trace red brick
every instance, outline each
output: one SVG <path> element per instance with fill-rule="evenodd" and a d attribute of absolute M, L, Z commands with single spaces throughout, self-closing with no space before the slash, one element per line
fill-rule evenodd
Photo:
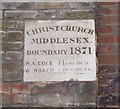
<path fill-rule="evenodd" d="M 0 84 L 0 94 L 2 94 L 2 84 Z"/>
<path fill-rule="evenodd" d="M 100 96 L 105 94 L 108 93 L 108 89 L 110 93 L 116 93 L 114 94 L 118 93 L 118 84 L 116 83 L 113 85 L 108 86 L 110 87 L 106 86 L 108 85 L 104 86 L 99 85 L 98 89 L 99 88 L 98 94 L 100 95 Z"/>
<path fill-rule="evenodd" d="M 103 74 L 114 73 L 118 73 L 118 66 L 114 65 L 100 65 L 98 66 L 99 72 L 99 74 Z"/>
<path fill-rule="evenodd" d="M 116 55 L 98 55 L 98 63 L 101 64 L 118 64 L 118 56 Z"/>
<path fill-rule="evenodd" d="M 106 86 L 103 86 L 99 85 L 98 88 L 99 89 L 98 92 L 98 96 L 102 96 L 105 92 L 104 93 L 105 87 Z"/>
<path fill-rule="evenodd" d="M 101 85 L 105 86 L 106 85 L 110 84 L 116 77 L 114 73 L 112 74 L 102 74 L 98 76 L 98 84 Z M 117 74 L 116 73 L 116 75 L 117 75 Z"/>
<path fill-rule="evenodd" d="M 5 94 L 10 94 L 10 85 L 4 84 L 2 84 L 2 93 Z"/>
<path fill-rule="evenodd" d="M 113 13 L 111 12 L 113 12 L 111 8 L 112 7 L 101 7 L 100 14 L 105 15 L 112 15 Z"/>
<path fill-rule="evenodd" d="M 100 20 L 98 20 L 98 24 L 100 25 L 104 25 L 113 24 L 113 25 L 118 23 L 118 16 L 102 16 L 102 19 Z"/>
<path fill-rule="evenodd" d="M 29 93 L 29 90 L 28 85 L 24 84 L 15 84 L 14 86 L 13 84 L 12 91 L 14 93 Z"/>
<path fill-rule="evenodd" d="M 120 55 L 120 43 L 118 46 L 118 52 Z"/>
<path fill-rule="evenodd" d="M 116 53 L 117 55 L 118 51 L 117 46 L 113 45 L 99 45 L 98 48 L 98 54 L 103 54 Z"/>
<path fill-rule="evenodd" d="M 116 14 L 117 17 L 119 13 L 117 12 L 119 12 L 118 5 L 115 5 L 113 9 L 113 13 Z"/>
<path fill-rule="evenodd" d="M 118 3 L 116 3 L 110 4 L 112 3 L 108 4 L 98 5 L 100 6 L 99 13 L 102 15 L 107 16 L 107 15 L 111 16 L 115 15 L 113 16 L 118 16 Z"/>
<path fill-rule="evenodd" d="M 114 94 L 113 97 L 110 95 L 106 95 L 98 97 L 98 102 L 99 100 L 98 105 L 99 108 L 97 109 L 119 109 L 119 107 L 117 101 L 117 97 L 114 97 Z"/>
<path fill-rule="evenodd" d="M 101 43 L 116 43 L 118 41 L 118 37 L 116 36 L 112 36 L 100 35 L 100 37 L 98 37 L 98 42 Z M 120 42 L 120 37 L 119 40 Z"/>
<path fill-rule="evenodd" d="M 120 64 L 120 55 L 119 53 L 118 60 L 118 64 Z"/>
<path fill-rule="evenodd" d="M 118 43 L 120 43 L 120 37 L 118 37 Z"/>
<path fill-rule="evenodd" d="M 113 26 L 100 26 L 97 28 L 97 32 L 100 33 L 112 33 L 113 32 L 112 27 Z"/>

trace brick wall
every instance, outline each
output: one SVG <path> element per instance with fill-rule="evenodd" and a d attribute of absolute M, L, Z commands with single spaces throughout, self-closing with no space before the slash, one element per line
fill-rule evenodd
<path fill-rule="evenodd" d="M 13 3 L 2 3 L 2 10 L 3 14 L 2 25 L 2 57 L 3 55 L 2 62 L 2 72 L 3 76 L 2 80 L 3 82 L 2 86 L 3 104 L 4 107 L 16 107 L 47 106 L 53 105 L 60 106 L 65 106 L 69 104 L 76 105 L 76 101 L 79 106 L 96 107 L 111 107 L 118 107 L 118 66 L 118 7 L 118 3 L 88 3 L 82 2 L 84 3 L 75 2 L 71 3 L 65 2 L 58 2 L 54 3 L 50 2 L 44 3 L 17 3 L 11 2 Z M 60 83 L 53 82 L 49 83 L 35 82 L 23 82 L 23 55 L 24 43 L 23 45 L 24 39 L 24 23 L 25 19 L 47 20 L 54 19 L 62 20 L 67 19 L 72 19 L 70 20 L 79 19 L 96 19 L 96 31 L 98 43 L 97 46 L 98 68 L 97 74 L 98 76 L 98 94 L 97 91 L 97 81 L 91 82 L 58 82 Z M 98 99 L 96 105 L 96 94 Z M 48 102 L 52 100 L 56 102 Z"/>
<path fill-rule="evenodd" d="M 113 107 L 113 109 L 119 105 L 120 105 L 120 102 L 118 96 L 118 84 L 120 81 L 120 79 L 118 71 L 119 66 L 118 59 L 118 46 L 119 42 L 118 31 L 118 23 L 119 25 L 118 18 L 118 3 L 108 3 L 102 2 L 104 3 L 98 3 L 98 12 L 97 17 L 98 15 L 97 24 L 98 42 L 97 57 L 98 55 L 98 67 L 99 65 L 98 74 L 98 103 L 99 107 Z M 120 93 L 120 90 L 119 91 Z"/>

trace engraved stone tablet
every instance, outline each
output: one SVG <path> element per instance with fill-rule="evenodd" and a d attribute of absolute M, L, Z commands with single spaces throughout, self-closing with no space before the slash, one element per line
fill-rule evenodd
<path fill-rule="evenodd" d="M 24 54 L 24 81 L 67 81 L 71 80 L 76 81 L 92 81 L 96 80 L 96 60 L 95 39 L 95 29 L 94 20 L 60 20 L 56 21 L 53 20 L 49 21 L 25 21 L 25 25 Z"/>

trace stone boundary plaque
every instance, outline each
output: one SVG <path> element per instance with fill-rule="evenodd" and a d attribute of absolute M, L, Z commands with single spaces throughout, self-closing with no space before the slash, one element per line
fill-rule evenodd
<path fill-rule="evenodd" d="M 25 25 L 24 54 L 24 81 L 67 81 L 71 80 L 76 81 L 95 81 L 96 79 L 96 54 L 95 33 L 95 25 L 94 20 L 53 20 L 49 21 L 39 20 L 35 21 L 31 20 L 27 20 L 25 21 Z"/>

